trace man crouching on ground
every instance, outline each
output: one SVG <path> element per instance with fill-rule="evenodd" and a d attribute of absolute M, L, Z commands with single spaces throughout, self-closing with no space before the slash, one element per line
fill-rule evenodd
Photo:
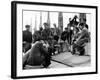
<path fill-rule="evenodd" d="M 41 65 L 46 68 L 51 64 L 50 57 L 51 59 L 51 53 L 49 53 L 48 48 L 49 46 L 45 44 L 46 43 L 42 40 L 36 40 L 32 47 L 23 57 L 23 70 L 25 66 L 25 65 L 36 66 L 40 66 Z"/>

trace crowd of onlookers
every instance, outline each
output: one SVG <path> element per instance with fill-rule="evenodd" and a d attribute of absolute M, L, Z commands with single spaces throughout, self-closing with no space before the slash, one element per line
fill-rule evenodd
<path fill-rule="evenodd" d="M 76 20 L 77 18 L 77 17 L 76 15 L 73 19 L 69 18 L 69 24 L 68 22 L 67 26 L 64 31 L 60 30 L 56 25 L 54 22 L 54 28 L 50 28 L 48 24 L 49 23 L 44 23 L 44 30 L 43 27 L 40 27 L 40 29 L 34 32 L 34 33 L 33 35 L 30 31 L 30 25 L 25 25 L 26 29 L 27 30 L 23 31 L 23 51 L 24 55 L 23 60 L 23 66 L 24 68 L 26 64 L 31 65 L 43 65 L 44 67 L 48 67 L 50 64 L 51 55 L 54 55 L 58 50 L 58 53 L 62 51 L 63 47 L 62 45 L 65 44 L 67 44 L 67 51 L 69 51 L 73 54 L 75 54 L 84 55 L 85 53 L 85 48 L 84 48 L 87 43 L 90 42 L 90 32 L 88 30 L 89 27 L 88 26 L 86 23 L 86 19 L 83 19 L 84 23 L 81 23 Z"/>

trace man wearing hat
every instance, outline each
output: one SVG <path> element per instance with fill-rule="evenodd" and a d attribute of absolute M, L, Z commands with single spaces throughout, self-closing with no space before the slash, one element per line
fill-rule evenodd
<path fill-rule="evenodd" d="M 32 33 L 30 31 L 30 25 L 26 25 L 25 28 L 27 29 L 23 31 L 23 52 L 25 53 L 31 48 L 32 38 Z"/>

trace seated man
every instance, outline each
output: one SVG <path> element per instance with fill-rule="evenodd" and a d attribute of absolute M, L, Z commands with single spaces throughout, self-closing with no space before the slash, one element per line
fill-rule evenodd
<path fill-rule="evenodd" d="M 44 41 L 43 40 L 37 40 L 33 45 L 32 48 L 26 53 L 26 55 L 23 56 L 23 69 L 25 67 L 25 65 L 31 65 L 31 66 L 39 66 L 39 65 L 43 65 L 45 68 L 48 67 L 52 63 L 50 62 L 50 58 L 51 58 L 50 53 L 48 53 L 48 46 L 44 45 Z M 43 45 L 44 45 L 44 46 Z"/>
<path fill-rule="evenodd" d="M 75 54 L 76 53 L 75 50 L 79 51 L 79 55 L 84 55 L 85 51 L 84 46 L 86 45 L 84 44 L 90 41 L 90 36 L 88 30 L 88 25 L 83 26 L 85 25 L 81 23 L 80 26 L 80 30 L 81 30 L 77 35 L 76 34 L 77 38 L 73 45 L 73 52 L 71 53 Z"/>

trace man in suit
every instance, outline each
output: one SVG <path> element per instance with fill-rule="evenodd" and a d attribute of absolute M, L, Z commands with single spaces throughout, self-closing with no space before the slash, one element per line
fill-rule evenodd
<path fill-rule="evenodd" d="M 48 48 L 49 46 L 45 44 L 43 40 L 37 40 L 33 45 L 31 49 L 26 53 L 27 54 L 23 56 L 23 67 L 24 69 L 25 65 L 37 66 L 42 65 L 46 68 L 52 63 L 50 61 L 51 55 L 48 51 Z"/>
<path fill-rule="evenodd" d="M 81 55 L 84 55 L 85 51 L 84 47 L 86 43 L 88 43 L 90 40 L 90 36 L 88 30 L 88 25 L 85 24 L 85 26 L 82 22 L 79 26 L 79 27 L 81 31 L 77 34 L 76 35 L 75 37 L 77 38 L 73 45 L 73 54 L 75 54 L 75 50 L 79 51 L 80 56 Z"/>
<path fill-rule="evenodd" d="M 25 53 L 31 48 L 32 38 L 32 33 L 30 31 L 30 25 L 26 25 L 25 28 L 26 26 L 26 30 L 23 31 L 23 52 Z"/>

